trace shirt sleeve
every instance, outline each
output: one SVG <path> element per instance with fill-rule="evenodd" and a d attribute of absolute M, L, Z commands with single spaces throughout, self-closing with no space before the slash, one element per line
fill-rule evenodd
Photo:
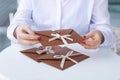
<path fill-rule="evenodd" d="M 14 38 L 13 33 L 15 29 L 18 25 L 23 25 L 29 27 L 31 25 L 32 25 L 33 20 L 32 22 L 32 15 L 31 17 L 32 13 L 32 0 L 21 0 L 20 2 L 17 10 L 12 21 L 12 23 L 10 23 L 10 25 L 7 30 L 7 36 L 11 41 L 11 43 L 17 43 L 17 41 L 15 37 Z"/>
<path fill-rule="evenodd" d="M 94 29 L 101 31 L 104 37 L 104 41 L 101 45 L 101 47 L 108 47 L 112 46 L 114 42 L 114 37 L 111 29 L 110 20 L 109 22 L 110 18 L 108 10 L 108 0 L 93 0 L 95 1 L 94 4 L 93 11 L 91 19 L 90 30 L 96 30 Z"/>

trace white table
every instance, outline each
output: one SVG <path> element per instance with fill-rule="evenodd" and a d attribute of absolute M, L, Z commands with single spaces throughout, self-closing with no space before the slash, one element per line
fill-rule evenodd
<path fill-rule="evenodd" d="M 70 48 L 88 55 L 91 57 L 87 59 L 67 69 L 63 71 L 62 71 L 50 66 L 43 63 L 38 63 L 36 62 L 24 55 L 19 52 L 20 50 L 27 49 L 23 46 L 21 46 L 17 44 L 12 46 L 11 46 L 7 48 L 0 53 L 0 73 L 4 74 L 5 76 L 11 80 L 120 80 L 120 56 L 119 56 L 113 52 L 109 49 L 103 49 L 91 50 L 87 50 L 82 47 L 78 44 L 76 44 L 66 45 Z"/>

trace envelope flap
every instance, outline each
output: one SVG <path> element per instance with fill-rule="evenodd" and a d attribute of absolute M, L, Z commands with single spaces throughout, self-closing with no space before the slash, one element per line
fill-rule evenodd
<path fill-rule="evenodd" d="M 53 54 L 48 54 L 50 55 L 46 55 L 38 57 L 36 58 L 39 60 L 61 60 L 63 58 L 54 58 L 55 55 Z M 80 54 L 77 53 L 76 55 L 72 56 L 70 56 L 70 58 L 74 58 L 78 56 L 82 56 L 84 55 Z M 58 55 L 62 55 L 60 54 L 55 54 Z M 65 59 L 68 60 L 70 59 Z"/>
<path fill-rule="evenodd" d="M 53 58 L 54 54 L 50 54 L 42 56 L 41 56 L 36 59 L 43 60 L 54 60 L 54 56 Z"/>
<path fill-rule="evenodd" d="M 61 30 L 56 30 L 57 33 L 65 35 L 63 34 L 71 34 L 73 30 L 71 29 L 63 29 Z"/>
<path fill-rule="evenodd" d="M 36 48 L 31 48 L 33 49 L 29 49 L 20 51 L 20 52 L 25 53 L 36 53 L 34 52 L 40 49 Z"/>
<path fill-rule="evenodd" d="M 48 37 L 51 37 L 51 33 L 54 31 L 48 30 L 46 31 L 35 31 L 36 34 Z"/>
<path fill-rule="evenodd" d="M 20 52 L 25 53 L 34 53 L 38 50 L 41 50 L 45 48 L 42 46 L 38 47 L 40 48 L 33 48 L 25 50 L 20 51 Z"/>
<path fill-rule="evenodd" d="M 62 48 L 61 50 L 59 50 L 59 52 L 57 52 L 55 54 L 47 54 L 47 55 L 43 55 L 43 56 L 41 56 L 36 59 L 39 59 L 39 60 L 61 60 L 61 58 L 54 58 L 55 55 L 66 55 L 68 51 L 71 51 L 72 50 L 66 47 Z M 75 51 L 73 52 L 73 55 L 70 56 L 72 58 L 76 56 L 79 56 L 83 54 L 78 53 L 78 52 Z M 75 53 L 76 55 L 74 55 Z M 73 50 L 72 51 L 73 51 Z M 74 55 L 74 56 L 73 55 Z"/>
<path fill-rule="evenodd" d="M 35 31 L 36 34 L 48 37 L 52 37 L 51 34 L 54 33 L 58 33 L 62 35 L 69 34 L 70 34 L 74 31 L 71 29 L 61 29 L 63 30 L 59 30 L 51 31 L 53 30 L 40 31 Z"/>

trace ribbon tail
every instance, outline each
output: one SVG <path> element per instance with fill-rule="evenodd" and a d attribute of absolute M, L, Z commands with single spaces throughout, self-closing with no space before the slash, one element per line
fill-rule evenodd
<path fill-rule="evenodd" d="M 65 59 L 67 58 L 63 58 L 61 62 L 60 66 L 62 69 L 65 63 Z"/>
<path fill-rule="evenodd" d="M 78 62 L 75 60 L 69 57 L 67 57 L 68 59 L 77 64 Z"/>
<path fill-rule="evenodd" d="M 64 37 L 67 39 L 71 41 L 72 41 L 74 40 L 68 37 Z"/>
<path fill-rule="evenodd" d="M 68 44 L 66 40 L 62 37 L 61 36 L 62 41 L 64 44 Z"/>
<path fill-rule="evenodd" d="M 49 42 L 57 39 L 57 37 L 52 37 L 54 38 L 51 38 L 48 40 Z"/>

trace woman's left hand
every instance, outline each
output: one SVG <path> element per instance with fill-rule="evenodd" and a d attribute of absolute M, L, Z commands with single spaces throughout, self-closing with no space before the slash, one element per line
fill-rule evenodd
<path fill-rule="evenodd" d="M 99 47 L 100 47 L 100 45 L 104 42 L 104 38 L 101 32 L 97 30 L 93 30 L 89 32 L 89 33 L 82 37 L 83 39 L 83 40 L 80 44 L 86 48 L 87 49 L 95 49 Z"/>

